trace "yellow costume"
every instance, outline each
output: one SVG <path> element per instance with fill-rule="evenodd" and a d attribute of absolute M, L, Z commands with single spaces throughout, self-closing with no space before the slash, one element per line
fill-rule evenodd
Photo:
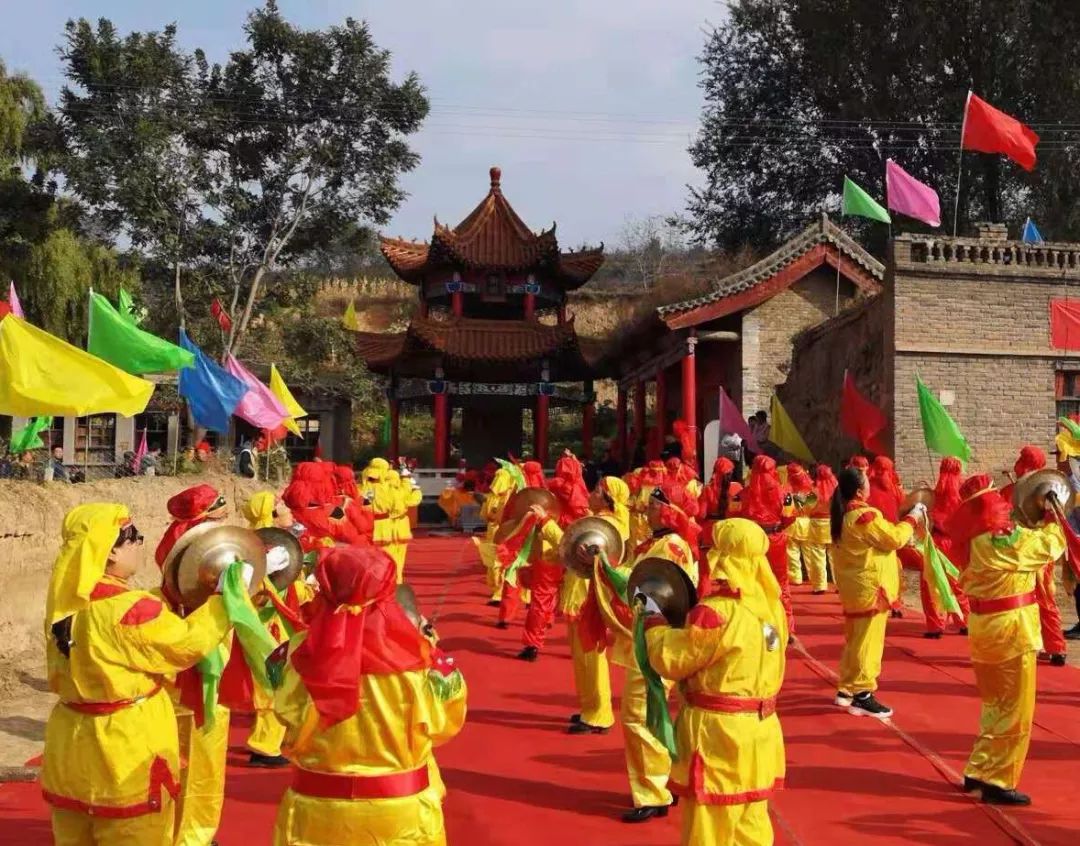
<path fill-rule="evenodd" d="M 247 520 L 249 527 L 254 530 L 273 527 L 274 523 L 274 512 L 277 501 L 276 495 L 271 491 L 263 491 L 252 495 L 244 505 L 242 509 L 243 516 Z"/>
<path fill-rule="evenodd" d="M 646 726 L 647 694 L 646 682 L 634 657 L 632 640 L 617 632 L 610 660 L 626 669 L 625 679 L 620 706 L 620 718 L 623 728 L 626 764 L 635 808 L 667 806 L 671 804 L 672 798 L 667 786 L 671 765 L 671 759 L 665 747 L 655 738 Z M 682 568 L 696 586 L 698 581 L 698 569 L 688 543 L 679 534 L 669 533 L 655 537 L 639 546 L 635 562 L 654 557 L 672 561 Z M 633 568 L 624 568 L 628 573 Z"/>
<path fill-rule="evenodd" d="M 397 565 L 399 584 L 402 580 L 408 538 L 412 536 L 408 525 L 408 509 L 407 498 L 400 484 L 400 477 L 385 459 L 373 458 L 362 473 L 360 488 L 362 495 L 370 497 L 374 514 L 373 543 L 384 548 Z M 406 525 L 403 530 L 402 523 L 403 519 Z"/>
<path fill-rule="evenodd" d="M 673 630 L 659 614 L 647 619 L 645 634 L 650 665 L 661 677 L 677 681 L 685 704 L 676 723 L 677 760 L 672 768 L 670 786 L 686 803 L 682 811 L 682 846 L 768 846 L 774 842 L 767 804 L 772 792 L 784 784 L 785 762 L 782 728 L 774 709 L 783 680 L 788 632 L 779 588 L 766 557 L 770 542 L 762 529 L 748 520 L 732 519 L 717 523 L 713 531 L 713 546 L 707 557 L 715 590 L 691 611 L 685 628 Z"/>
<path fill-rule="evenodd" d="M 393 543 L 388 546 L 387 551 L 396 562 L 398 583 L 402 583 L 408 545 L 413 536 L 411 527 L 410 510 L 420 505 L 423 497 L 421 489 L 413 483 L 411 477 L 403 479 L 396 471 L 390 471 L 389 478 L 394 487 L 397 498 L 397 507 L 393 515 Z"/>
<path fill-rule="evenodd" d="M 486 530 L 483 538 L 472 537 L 486 571 L 488 588 L 491 592 L 491 602 L 497 602 L 501 599 L 503 587 L 504 569 L 497 557 L 494 536 L 500 523 L 503 511 L 510 497 L 516 491 L 517 486 L 510 472 L 504 468 L 500 468 L 494 475 L 488 492 L 483 501 L 479 516 L 486 522 Z"/>
<path fill-rule="evenodd" d="M 179 793 L 179 753 L 176 715 L 160 680 L 194 664 L 220 643 L 230 628 L 222 602 L 216 596 L 185 619 L 172 614 L 162 601 L 145 591 L 129 589 L 125 581 L 105 574 L 106 564 L 129 513 L 120 505 L 90 504 L 74 508 L 63 521 L 64 544 L 54 566 L 46 606 L 47 669 L 50 687 L 60 697 L 48 720 L 42 782 L 45 798 L 51 804 L 54 842 L 63 846 L 91 843 L 163 846 L 174 843 L 175 803 Z M 53 634 L 56 623 L 62 634 Z"/>
<path fill-rule="evenodd" d="M 838 690 L 841 697 L 875 691 L 880 673 L 887 621 L 891 607 L 899 595 L 900 586 L 896 552 L 911 540 L 915 528 L 908 522 L 894 524 L 883 517 L 880 512 L 860 500 L 852 500 L 845 515 L 841 536 L 833 551 L 834 575 L 844 612 L 845 644 L 840 660 Z"/>
<path fill-rule="evenodd" d="M 1035 597 L 1036 574 L 1065 554 L 1066 542 L 1058 524 L 1035 530 L 1018 527 L 1009 535 L 984 533 L 971 540 L 969 562 L 959 581 L 970 602 L 969 635 L 972 663 L 982 704 L 979 735 L 965 769 L 965 777 L 1009 791 L 1018 784 L 1029 746 L 1035 706 L 1036 678 L 1036 656 L 1042 645 L 1038 606 Z"/>

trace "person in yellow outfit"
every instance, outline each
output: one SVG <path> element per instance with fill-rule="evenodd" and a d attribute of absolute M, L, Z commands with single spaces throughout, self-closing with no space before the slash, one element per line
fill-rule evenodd
<path fill-rule="evenodd" d="M 960 583 L 970 602 L 969 643 L 976 684 L 982 703 L 979 734 L 964 771 L 964 791 L 980 791 L 984 802 L 1005 805 L 1030 805 L 1030 797 L 1016 790 L 1030 745 L 1036 695 L 1036 655 L 1043 648 L 1035 584 L 1038 574 L 1066 553 L 1067 545 L 1060 526 L 1049 515 L 1044 526 L 1032 529 L 1012 524 L 1010 504 L 998 493 L 988 475 L 976 475 L 965 481 L 960 490 L 961 504 L 944 527 L 952 540 L 951 555 L 961 571 Z"/>
<path fill-rule="evenodd" d="M 348 547 L 331 550 L 315 569 L 320 591 L 309 631 L 297 635 L 270 657 L 283 668 L 283 679 L 274 699 L 277 713 L 286 726 L 285 752 L 295 765 L 292 784 L 281 799 L 273 839 L 274 846 L 336 846 L 340 844 L 443 846 L 446 842 L 441 804 L 444 791 L 432 750 L 452 738 L 463 726 L 466 713 L 466 686 L 459 670 L 424 637 L 395 600 L 396 568 L 386 553 L 374 547 Z"/>
<path fill-rule="evenodd" d="M 176 714 L 160 680 L 196 663 L 219 645 L 230 629 L 221 598 L 215 596 L 185 619 L 175 616 L 160 599 L 127 583 L 139 568 L 142 540 L 124 505 L 86 503 L 68 512 L 63 523 L 63 545 L 55 562 L 47 594 L 45 622 L 47 672 L 50 688 L 60 697 L 47 722 L 42 780 L 43 795 L 51 807 L 53 842 L 59 846 L 98 844 L 165 846 L 173 845 L 180 770 Z"/>
<path fill-rule="evenodd" d="M 629 502 L 631 521 L 631 542 L 634 547 L 650 539 L 652 531 L 649 525 L 648 514 L 649 502 L 653 490 L 664 482 L 666 471 L 663 463 L 659 461 L 651 461 L 645 466 L 634 470 L 626 479 L 631 495 Z"/>
<path fill-rule="evenodd" d="M 653 613 L 644 621 L 648 663 L 661 677 L 678 682 L 684 703 L 675 726 L 676 758 L 668 785 L 683 800 L 681 839 L 682 846 L 769 846 L 774 842 L 767 801 L 783 784 L 786 768 L 782 728 L 776 712 L 776 699 L 783 684 L 788 636 L 785 610 L 780 600 L 780 589 L 768 563 L 769 537 L 752 521 L 735 518 L 715 523 L 708 559 L 709 591 L 690 612 L 685 628 L 671 628 L 661 614 Z M 651 602 L 646 610 L 658 611 Z"/>
<path fill-rule="evenodd" d="M 626 763 L 634 808 L 622 816 L 625 822 L 638 823 L 666 815 L 673 798 L 666 785 L 672 765 L 668 751 L 652 734 L 646 725 L 647 693 L 646 681 L 634 657 L 632 640 L 623 634 L 617 634 L 611 661 L 627 668 L 620 706 L 620 718 L 623 728 Z M 699 581 L 699 569 L 695 559 L 698 529 L 686 511 L 674 503 L 684 495 L 685 491 L 674 486 L 653 488 L 647 513 L 652 535 L 635 549 L 634 563 L 650 558 L 659 558 L 672 561 L 685 571 L 696 587 Z"/>
<path fill-rule="evenodd" d="M 398 538 L 400 532 L 399 521 L 404 517 L 407 521 L 407 507 L 397 482 L 401 479 L 384 458 L 373 458 L 362 472 L 360 490 L 363 497 L 371 502 L 374 518 L 373 543 L 382 548 L 391 556 L 398 568 L 400 580 L 404 565 L 404 551 Z"/>
<path fill-rule="evenodd" d="M 242 513 L 250 528 L 254 530 L 273 527 L 289 530 L 293 526 L 294 522 L 291 512 L 273 491 L 261 491 L 251 496 L 242 508 Z"/>
<path fill-rule="evenodd" d="M 869 483 L 865 474 L 858 468 L 850 467 L 841 472 L 831 503 L 831 527 L 834 574 L 844 613 L 845 642 L 840 661 L 838 687 L 835 704 L 848 709 L 850 714 L 886 719 L 894 713 L 874 697 L 880 675 L 887 620 L 900 591 L 896 552 L 912 540 L 916 526 L 925 523 L 926 509 L 920 504 L 900 523 L 895 524 L 883 517 L 880 511 L 868 505 Z"/>
<path fill-rule="evenodd" d="M 413 536 L 410 512 L 421 504 L 423 497 L 422 491 L 409 470 L 403 469 L 401 474 L 391 470 L 389 477 L 395 485 L 400 502 L 400 511 L 395 518 L 394 533 L 394 543 L 388 550 L 398 567 L 398 583 L 404 582 L 403 574 L 408 546 Z"/>
<path fill-rule="evenodd" d="M 816 503 L 816 494 L 813 481 L 805 469 L 797 463 L 791 463 L 785 468 L 780 468 L 786 471 L 782 476 L 782 482 L 788 486 L 792 495 L 790 510 L 793 522 L 788 531 L 787 555 L 789 580 L 791 585 L 801 585 L 803 580 L 804 563 L 809 571 L 809 565 L 804 556 L 804 548 L 810 543 L 811 514 Z"/>
<path fill-rule="evenodd" d="M 502 517 L 503 511 L 511 495 L 519 489 L 519 484 L 508 465 L 504 464 L 495 473 L 481 507 L 480 516 L 485 522 L 486 528 L 483 538 L 472 538 L 485 569 L 490 597 L 489 606 L 499 607 L 502 598 L 504 575 L 504 567 L 497 557 L 494 537 Z"/>

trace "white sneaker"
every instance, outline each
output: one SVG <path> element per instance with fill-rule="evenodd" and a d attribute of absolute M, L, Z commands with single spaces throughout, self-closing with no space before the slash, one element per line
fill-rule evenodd
<path fill-rule="evenodd" d="M 853 695 L 843 692 L 838 692 L 834 700 L 834 705 L 841 708 L 848 708 L 852 705 L 853 699 Z"/>

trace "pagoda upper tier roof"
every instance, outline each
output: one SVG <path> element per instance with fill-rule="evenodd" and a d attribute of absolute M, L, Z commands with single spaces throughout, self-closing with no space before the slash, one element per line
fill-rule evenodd
<path fill-rule="evenodd" d="M 472 212 L 455 227 L 445 226 L 436 219 L 430 244 L 396 238 L 381 237 L 381 250 L 395 272 L 405 282 L 420 283 L 430 271 L 439 269 L 470 270 L 498 273 L 529 272 L 561 284 L 564 289 L 573 290 L 586 283 L 604 262 L 603 247 L 566 252 L 559 251 L 555 227 L 535 233 L 523 222 L 502 193 L 500 168 L 494 167 L 490 170 L 491 182 L 488 194 Z"/>
<path fill-rule="evenodd" d="M 564 323 L 551 325 L 529 320 L 497 320 L 450 316 L 432 317 L 415 316 L 405 332 L 391 333 L 355 332 L 358 351 L 371 369 L 377 372 L 394 372 L 404 376 L 431 377 L 435 365 L 440 363 L 448 373 L 448 378 L 459 378 L 462 373 L 474 370 L 478 379 L 515 379 L 517 375 L 539 369 L 542 360 L 547 360 L 553 381 L 568 381 L 587 378 L 592 374 L 591 362 L 601 352 L 597 345 L 577 337 L 572 318 Z"/>

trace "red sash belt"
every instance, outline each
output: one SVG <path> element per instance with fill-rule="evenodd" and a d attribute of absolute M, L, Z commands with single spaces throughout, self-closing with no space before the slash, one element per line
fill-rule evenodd
<path fill-rule="evenodd" d="M 971 613 L 987 615 L 1017 609 L 1037 603 L 1035 590 L 1024 594 L 988 599 L 977 599 L 969 596 L 970 609 Z"/>
<path fill-rule="evenodd" d="M 388 519 L 391 515 L 388 513 L 373 512 L 373 519 L 378 520 Z"/>
<path fill-rule="evenodd" d="M 161 691 L 161 685 L 158 685 L 146 694 L 132 699 L 109 702 L 62 702 L 64 706 L 79 713 L 93 715 L 109 715 L 151 698 Z"/>
<path fill-rule="evenodd" d="M 690 691 L 684 694 L 687 703 L 693 707 L 720 713 L 758 713 L 760 719 L 765 719 L 776 712 L 776 697 L 760 698 L 718 695 Z"/>
<path fill-rule="evenodd" d="M 316 798 L 347 800 L 384 799 L 412 796 L 425 790 L 430 785 L 427 766 L 410 771 L 378 776 L 365 776 L 317 772 L 300 768 L 295 769 L 292 789 L 299 794 Z"/>

